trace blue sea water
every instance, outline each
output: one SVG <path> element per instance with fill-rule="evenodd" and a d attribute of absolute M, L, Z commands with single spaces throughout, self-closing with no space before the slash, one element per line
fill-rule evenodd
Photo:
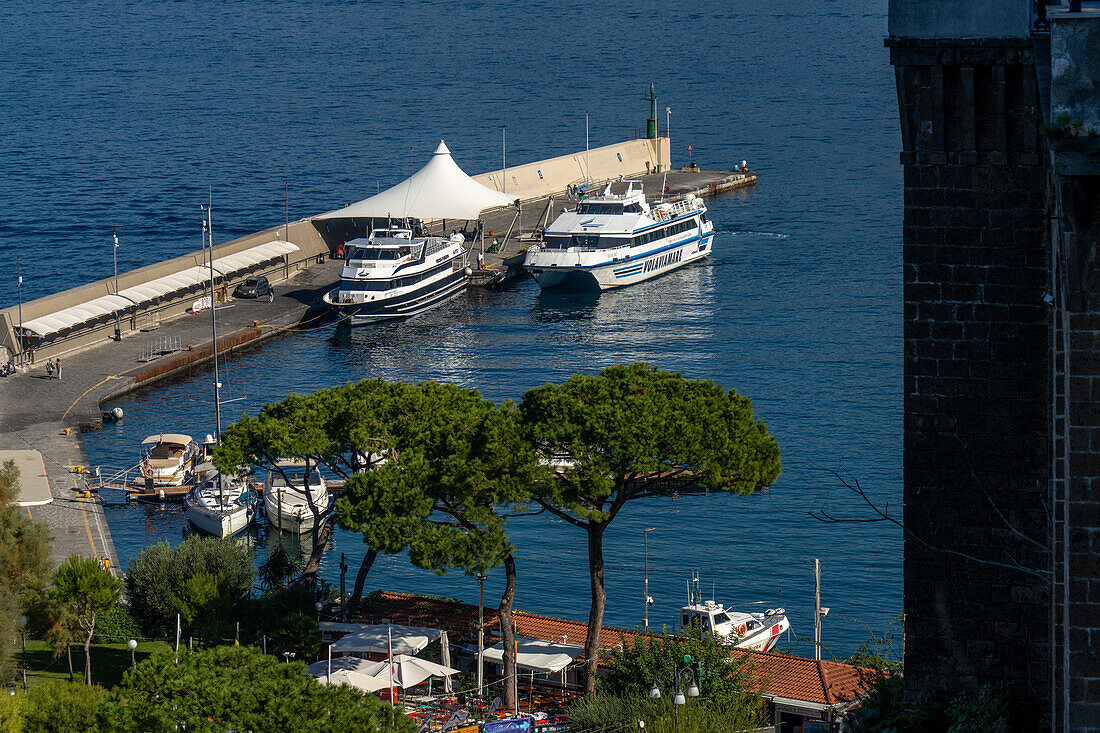
<path fill-rule="evenodd" d="M 225 366 L 229 418 L 286 395 L 365 377 L 449 380 L 501 400 L 580 371 L 639 359 L 748 394 L 783 448 L 783 475 L 770 490 L 747 498 L 715 495 L 649 502 L 623 510 L 606 536 L 608 624 L 634 626 L 642 617 L 642 530 L 649 525 L 650 625 L 672 624 L 692 568 L 720 602 L 787 607 L 796 653 L 811 653 L 813 595 L 812 558 L 821 558 L 825 647 L 840 657 L 855 650 L 870 628 L 882 633 L 901 610 L 901 535 L 889 524 L 822 524 L 809 514 L 822 506 L 843 517 L 869 516 L 832 473 L 855 479 L 893 512 L 901 504 L 901 187 L 893 78 L 884 48 L 885 6 L 842 0 L 812 4 L 703 0 L 688 4 L 517 2 L 179 2 L 4 3 L 0 8 L 0 274 L 0 303 L 14 304 L 16 255 L 21 255 L 25 299 L 110 275 L 112 230 L 118 228 L 120 271 L 194 250 L 200 245 L 199 202 L 212 195 L 219 242 L 281 222 L 286 181 L 292 218 L 337 207 L 394 183 L 422 164 L 441 137 L 469 173 L 499 167 L 501 127 L 507 125 L 508 161 L 520 162 L 583 150 L 587 109 L 594 146 L 621 140 L 644 128 L 649 82 L 659 89 L 662 131 L 669 106 L 675 163 L 685 162 L 688 143 L 703 167 L 726 168 L 745 157 L 759 174 L 758 187 L 709 202 L 718 233 L 712 260 L 622 291 L 578 298 L 540 292 L 530 280 L 500 293 L 473 292 L 422 318 L 342 335 L 327 327 L 269 343 Z M 519 559 L 518 608 L 579 619 L 587 617 L 588 585 L 583 533 L 540 516 L 512 523 Z M 209 377 L 197 376 L 123 398 L 124 421 L 85 437 L 92 464 L 132 464 L 141 437 L 163 429 L 210 432 Z M 149 542 L 180 540 L 189 530 L 177 508 L 109 505 L 108 519 L 123 564 Z M 396 556 L 378 559 L 367 586 L 477 599 L 477 581 L 460 574 L 437 577 Z M 338 532 L 321 571 L 335 582 L 341 552 L 355 570 L 364 548 L 357 535 Z M 491 574 L 486 597 L 500 591 L 499 573 Z M 252 537 L 261 556 L 272 539 Z"/>

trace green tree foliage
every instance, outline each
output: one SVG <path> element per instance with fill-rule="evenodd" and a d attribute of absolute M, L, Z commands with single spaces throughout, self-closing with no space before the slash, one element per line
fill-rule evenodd
<path fill-rule="evenodd" d="M 536 501 L 552 514 L 586 532 L 589 552 L 591 603 L 586 650 L 588 695 L 594 695 L 599 636 L 606 602 L 603 560 L 603 531 L 629 501 L 680 494 L 720 491 L 745 495 L 773 483 L 780 474 L 780 449 L 762 421 L 755 420 L 750 399 L 710 381 L 684 379 L 681 375 L 638 363 L 627 366 L 613 366 L 595 375 L 576 374 L 561 385 L 549 384 L 527 391 L 520 406 L 521 422 L 531 442 L 546 452 L 567 452 L 575 463 L 556 480 L 542 483 Z"/>
<path fill-rule="evenodd" d="M 174 733 L 179 730 L 218 732 L 229 730 L 280 733 L 287 731 L 306 733 L 336 731 L 373 731 L 411 733 L 416 729 L 415 721 L 400 713 L 393 714 L 391 726 L 391 707 L 374 697 L 347 686 L 323 686 L 307 674 L 301 662 L 288 664 L 245 647 L 218 647 L 194 652 L 181 650 L 177 656 L 170 652 L 155 654 L 127 673 L 98 712 L 100 729 L 121 733 Z"/>
<path fill-rule="evenodd" d="M 204 642 L 209 643 L 222 638 L 228 625 L 232 623 L 233 599 L 224 574 L 197 573 L 185 580 L 171 599 L 172 605 L 180 616 L 184 633 L 189 636 L 197 634 Z"/>
<path fill-rule="evenodd" d="M 241 643 L 261 647 L 266 643 L 267 652 L 277 656 L 283 652 L 293 652 L 299 660 L 314 658 L 320 653 L 321 637 L 314 604 L 319 598 L 310 588 L 299 586 L 290 586 L 269 591 L 262 596 L 249 601 L 241 623 Z"/>
<path fill-rule="evenodd" d="M 622 637 L 622 649 L 612 651 L 608 677 L 600 682 L 600 695 L 594 699 L 581 701 L 569 710 L 578 728 L 588 730 L 621 730 L 626 726 L 635 727 L 638 720 L 645 721 L 646 730 L 655 733 L 672 733 L 688 731 L 728 733 L 755 729 L 766 724 L 766 709 L 750 671 L 746 668 L 743 655 L 733 655 L 711 635 L 685 634 L 656 637 L 636 633 L 631 637 Z M 687 670 L 700 689 L 701 697 L 691 698 L 673 714 L 672 699 L 675 686 L 671 678 L 676 669 Z M 651 700 L 648 694 L 656 681 L 663 694 L 659 700 Z M 681 689 L 686 690 L 690 683 L 684 678 Z M 685 657 L 691 657 L 691 663 L 685 663 Z"/>
<path fill-rule="evenodd" d="M 740 705 L 729 702 L 701 702 L 693 699 L 681 706 L 675 706 L 670 698 L 664 697 L 658 700 L 651 700 L 646 697 L 625 697 L 601 696 L 594 699 L 581 700 L 570 707 L 567 712 L 577 730 L 592 732 L 620 733 L 634 729 L 642 733 L 743 733 L 765 727 L 768 715 L 761 700 L 752 705 Z M 645 723 L 644 729 L 639 727 L 638 721 Z"/>
<path fill-rule="evenodd" d="M 227 598 L 216 595 L 210 600 L 221 609 L 227 599 L 230 609 L 236 609 L 250 596 L 255 574 L 251 549 L 239 542 L 214 538 L 193 536 L 174 548 L 163 542 L 143 549 L 130 563 L 126 577 L 126 588 L 132 616 L 146 636 L 159 637 L 175 634 L 176 614 L 182 613 L 181 602 L 194 603 L 199 588 L 193 583 L 189 591 L 184 589 L 189 580 L 200 575 L 219 578 Z M 199 618 L 199 609 L 188 606 Z"/>
<path fill-rule="evenodd" d="M 516 581 L 513 548 L 505 533 L 506 509 L 529 502 L 531 485 L 549 476 L 531 446 L 522 437 L 515 405 L 509 401 L 498 407 L 476 391 L 451 385 L 426 382 L 413 385 L 391 384 L 379 419 L 388 440 L 384 450 L 393 458 L 372 470 L 351 475 L 337 506 L 340 525 L 362 534 L 369 547 L 392 553 L 406 550 L 413 565 L 442 574 L 452 567 L 473 575 L 504 564 L 507 584 L 499 609 L 503 628 L 505 679 L 514 674 L 512 610 Z M 505 685 L 505 705 L 513 705 L 513 687 Z"/>
<path fill-rule="evenodd" d="M 91 663 L 90 648 L 95 629 L 97 615 L 105 611 L 118 602 L 123 592 L 123 582 L 100 565 L 96 559 L 71 555 L 59 568 L 54 578 L 54 586 L 51 594 L 58 604 L 65 607 L 84 634 L 85 668 L 85 684 L 91 685 Z"/>
<path fill-rule="evenodd" d="M 95 733 L 98 729 L 96 721 L 96 711 L 108 695 L 100 685 L 80 685 L 59 681 L 49 681 L 31 688 L 24 707 L 24 733 Z"/>
<path fill-rule="evenodd" d="M 9 679 L 13 673 L 13 647 L 11 640 L 19 638 L 18 619 L 45 589 L 52 569 L 50 562 L 50 537 L 46 527 L 30 520 L 25 510 L 15 505 L 19 490 L 19 472 L 12 460 L 0 465 L 0 679 Z"/>
<path fill-rule="evenodd" d="M 659 675 L 672 673 L 675 668 L 689 668 L 701 691 L 703 700 L 755 707 L 759 701 L 757 695 L 751 691 L 757 688 L 750 671 L 745 665 L 746 657 L 742 654 L 733 655 L 730 648 L 721 644 L 713 635 L 687 632 L 675 635 L 665 634 L 659 637 L 638 633 L 622 639 L 622 649 L 609 652 L 611 661 L 609 674 L 601 683 L 601 690 L 614 697 L 631 698 L 646 698 Z M 685 656 L 693 659 L 689 665 L 684 663 Z M 664 691 L 668 695 L 669 688 L 665 686 Z"/>

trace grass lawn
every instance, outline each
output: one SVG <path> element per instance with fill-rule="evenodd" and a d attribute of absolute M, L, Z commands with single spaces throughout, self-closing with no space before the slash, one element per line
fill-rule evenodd
<path fill-rule="evenodd" d="M 93 682 L 109 688 L 118 684 L 123 674 L 131 665 L 131 655 L 126 643 L 112 644 L 93 644 L 91 648 L 92 672 Z M 69 680 L 68 660 L 64 653 L 54 660 L 52 647 L 44 642 L 28 640 L 26 656 L 28 688 L 52 679 Z M 148 641 L 140 643 L 135 653 L 136 661 L 140 662 L 155 652 L 172 648 L 169 643 L 162 641 Z M 74 681 L 83 681 L 84 665 L 84 651 L 82 645 L 72 645 L 72 658 Z M 20 652 L 16 651 L 16 660 L 18 664 Z"/>

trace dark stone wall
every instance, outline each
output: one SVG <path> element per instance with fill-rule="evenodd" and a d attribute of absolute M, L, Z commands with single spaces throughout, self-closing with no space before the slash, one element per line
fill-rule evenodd
<path fill-rule="evenodd" d="M 1055 197 L 1054 272 L 1055 329 L 1054 333 L 1055 421 L 1054 602 L 1056 635 L 1053 647 L 1055 658 L 1054 675 L 1058 691 L 1054 707 L 1063 730 L 1100 731 L 1100 269 L 1096 266 L 1100 244 L 1100 166 L 1080 153 L 1100 140 L 1054 141 L 1052 184 Z"/>
<path fill-rule="evenodd" d="M 908 695 L 977 689 L 985 681 L 1009 681 L 1024 698 L 1046 704 L 1051 699 L 1050 513 L 1051 419 L 1051 311 L 1042 298 L 1051 285 L 1046 154 L 1038 133 L 1039 103 L 1030 41 L 916 41 L 888 40 L 897 81 L 905 179 L 904 224 L 904 331 L 905 670 Z"/>

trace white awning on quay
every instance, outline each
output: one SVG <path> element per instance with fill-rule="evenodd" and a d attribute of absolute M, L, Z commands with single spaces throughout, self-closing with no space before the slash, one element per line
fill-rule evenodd
<path fill-rule="evenodd" d="M 229 276 L 281 257 L 286 254 L 298 251 L 299 247 L 291 243 L 283 241 L 274 241 L 253 247 L 237 253 L 216 258 L 213 263 L 214 269 L 223 276 Z"/>
<path fill-rule="evenodd" d="M 575 660 L 583 651 L 583 646 L 547 641 L 525 637 L 517 637 L 517 647 L 516 662 L 517 666 L 537 672 L 548 673 L 559 672 Z M 483 651 L 483 655 L 486 660 L 502 663 L 504 654 L 503 641 Z"/>
<path fill-rule="evenodd" d="M 84 303 L 66 308 L 51 314 L 22 322 L 24 330 L 45 337 L 106 315 L 110 315 L 128 308 L 134 304 L 130 299 L 116 295 L 105 295 L 90 300 Z"/>
<path fill-rule="evenodd" d="M 476 220 L 484 210 L 514 204 L 515 197 L 491 189 L 473 180 L 455 163 L 445 143 L 441 141 L 430 161 L 415 174 L 393 187 L 374 196 L 341 209 L 316 216 L 314 220 L 353 218 L 395 218 Z"/>

